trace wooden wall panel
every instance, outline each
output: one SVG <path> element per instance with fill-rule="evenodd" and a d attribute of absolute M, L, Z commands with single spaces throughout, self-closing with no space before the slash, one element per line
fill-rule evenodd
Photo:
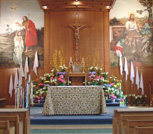
<path fill-rule="evenodd" d="M 107 68 L 109 67 L 110 69 L 110 63 L 109 66 L 110 61 L 108 55 L 106 58 L 107 60 L 104 59 L 105 57 L 104 55 L 107 50 L 109 55 L 109 41 L 106 41 L 109 37 L 109 27 L 105 27 L 110 25 L 109 24 L 108 17 L 109 13 L 105 13 L 101 12 L 78 11 L 71 11 L 67 12 L 50 12 L 50 22 L 49 33 L 45 33 L 46 36 L 46 34 L 50 34 L 49 38 L 50 38 L 49 42 L 51 43 L 49 44 L 50 50 L 50 58 L 51 68 L 54 66 L 58 67 L 62 61 L 61 60 L 62 57 L 63 59 L 65 64 L 68 65 L 68 64 L 70 57 L 72 57 L 74 62 L 75 58 L 75 54 L 74 56 L 75 48 L 75 43 L 74 30 L 68 26 L 70 25 L 76 21 L 75 18 L 75 13 L 79 14 L 79 20 L 78 20 L 81 25 L 85 24 L 86 26 L 80 30 L 80 63 L 82 59 L 83 56 L 85 58 L 86 66 L 88 67 L 93 65 L 97 66 L 101 66 L 102 64 L 105 68 L 104 64 L 107 64 Z M 60 55 L 59 54 L 62 50 L 63 54 L 61 58 Z M 108 21 L 108 24 L 106 24 L 106 21 Z M 48 55 L 44 55 L 47 56 L 45 59 L 49 56 Z M 47 51 L 47 47 L 45 50 Z M 55 54 L 57 51 L 57 55 Z M 106 40 L 104 38 L 106 37 Z"/>
<path fill-rule="evenodd" d="M 3 98 L 7 98 L 6 104 L 13 105 L 14 103 L 15 98 L 14 93 L 14 89 L 13 92 L 12 97 L 10 97 L 9 92 L 9 84 L 11 73 L 13 77 L 13 84 L 14 86 L 14 82 L 16 69 L 20 69 L 18 68 L 0 68 L 0 97 Z M 33 68 L 30 68 L 30 72 L 29 72 L 31 75 L 31 80 L 33 80 L 44 74 L 43 70 L 42 66 L 41 68 L 38 68 L 38 75 L 37 77 L 33 71 Z M 25 89 L 25 81 L 23 77 L 23 86 Z"/>
<path fill-rule="evenodd" d="M 134 82 L 133 86 L 131 86 L 130 75 L 130 71 L 129 72 L 127 83 L 125 80 L 125 75 L 124 71 L 122 76 L 120 76 L 119 67 L 112 67 L 111 70 L 111 74 L 109 74 L 109 76 L 113 75 L 117 76 L 118 79 L 122 80 L 122 90 L 124 93 L 125 94 L 130 94 L 141 95 L 142 91 L 141 93 L 141 89 L 137 90 L 137 85 L 136 87 L 135 81 L 136 77 L 134 78 Z M 143 75 L 144 87 L 144 92 L 147 96 L 147 102 L 149 105 L 150 96 L 150 92 L 149 83 L 151 80 L 152 86 L 152 87 L 151 91 L 153 95 L 153 67 L 140 67 L 139 70 L 139 78 L 142 71 Z M 129 71 L 130 69 L 130 68 L 129 66 Z M 136 69 L 135 72 L 136 74 Z"/>

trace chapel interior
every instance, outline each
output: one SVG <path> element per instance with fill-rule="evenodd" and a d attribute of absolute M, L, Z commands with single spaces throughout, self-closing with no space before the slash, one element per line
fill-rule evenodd
<path fill-rule="evenodd" d="M 32 65 L 29 69 L 30 79 L 35 80 L 42 76 L 46 73 L 51 73 L 51 70 L 59 65 L 64 65 L 68 66 L 65 79 L 71 81 L 71 84 L 67 85 L 71 87 L 76 86 L 87 86 L 86 81 L 90 80 L 88 76 L 89 70 L 85 66 L 99 66 L 103 68 L 102 72 L 108 72 L 109 76 L 115 76 L 122 81 L 122 90 L 123 94 L 129 94 L 142 95 L 142 90 L 137 91 L 137 85 L 132 83 L 130 79 L 130 63 L 128 67 L 129 73 L 127 80 L 125 80 L 126 74 L 124 70 L 122 76 L 120 73 L 120 66 L 111 66 L 111 57 L 110 50 L 112 46 L 110 44 L 110 12 L 113 8 L 117 0 L 37 0 L 41 10 L 44 12 L 44 36 L 43 40 L 44 45 L 43 48 L 44 52 L 43 59 L 43 66 L 38 66 L 37 71 L 38 76 L 34 73 Z M 0 125 L 2 122 L 5 127 L 1 130 L 1 125 L 0 128 L 0 132 L 6 132 L 12 134 L 8 127 L 9 121 L 8 117 L 14 116 L 17 120 L 23 123 L 22 126 L 23 131 L 19 129 L 20 125 L 15 127 L 15 134 L 30 134 L 30 104 L 28 104 L 28 108 L 14 108 L 15 102 L 15 97 L 14 90 L 12 97 L 10 97 L 9 90 L 10 75 L 12 74 L 14 78 L 17 69 L 19 69 L 19 66 L 15 67 L 0 67 Z M 148 97 L 145 98 L 146 105 L 142 108 L 143 103 L 137 106 L 135 111 L 131 112 L 128 108 L 122 111 L 123 110 L 118 109 L 114 111 L 114 115 L 112 121 L 112 134 L 122 133 L 118 128 L 121 120 L 125 115 L 127 116 L 132 115 L 134 119 L 132 120 L 139 120 L 144 114 L 145 116 L 141 122 L 148 125 L 141 126 L 142 131 L 147 132 L 151 134 L 153 129 L 153 125 L 149 125 L 153 122 L 152 116 L 153 117 L 153 66 L 139 66 L 139 71 L 143 73 L 144 94 Z M 23 77 L 23 88 L 25 89 L 24 93 L 26 96 L 26 88 L 28 83 Z M 114 29 L 115 33 L 113 37 L 121 33 L 123 31 L 115 31 L 116 26 Z M 4 125 L 4 119 L 8 121 Z M 130 103 L 126 105 L 130 107 Z M 138 118 L 134 118 L 134 116 L 138 116 Z M 130 120 L 131 116 L 127 119 Z M 47 105 L 43 106 L 47 108 Z M 146 107 L 146 110 L 142 109 Z M 134 69 L 136 72 L 136 67 Z M 137 129 L 135 126 L 135 131 Z M 123 26 L 120 27 L 123 29 Z"/>

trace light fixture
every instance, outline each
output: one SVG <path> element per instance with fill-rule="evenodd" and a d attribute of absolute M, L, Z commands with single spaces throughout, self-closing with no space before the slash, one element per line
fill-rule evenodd
<path fill-rule="evenodd" d="M 77 0 L 75 2 L 76 7 L 79 3 L 79 1 Z"/>
<path fill-rule="evenodd" d="M 110 6 L 106 6 L 106 9 L 110 9 Z"/>
<path fill-rule="evenodd" d="M 47 6 L 42 6 L 43 9 L 47 9 Z"/>

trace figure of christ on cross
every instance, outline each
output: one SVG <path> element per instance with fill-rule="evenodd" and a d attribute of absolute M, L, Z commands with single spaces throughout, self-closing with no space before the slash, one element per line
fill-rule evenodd
<path fill-rule="evenodd" d="M 82 28 L 90 26 L 91 25 L 82 24 L 84 25 L 72 24 L 74 25 L 70 25 L 68 26 L 74 30 L 75 42 L 75 52 L 76 62 L 79 62 L 80 55 L 79 46 L 80 42 L 79 44 L 80 38 L 80 31 Z"/>
<path fill-rule="evenodd" d="M 75 25 L 69 25 L 69 27 L 70 27 L 74 30 L 75 34 L 74 32 L 76 43 L 80 40 L 80 29 L 86 26 L 84 25 L 79 26 Z"/>

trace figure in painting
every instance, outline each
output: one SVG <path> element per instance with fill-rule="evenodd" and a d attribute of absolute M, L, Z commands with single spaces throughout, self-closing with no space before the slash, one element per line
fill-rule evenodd
<path fill-rule="evenodd" d="M 134 19 L 134 14 L 130 14 L 129 20 L 126 22 L 126 30 L 138 30 L 138 28 L 135 20 Z"/>
<path fill-rule="evenodd" d="M 37 31 L 35 27 L 35 24 L 30 19 L 29 20 L 27 16 L 23 16 L 23 20 L 22 24 L 21 24 L 17 22 L 15 23 L 17 24 L 21 27 L 24 27 L 25 29 L 25 36 L 26 34 L 25 40 L 26 48 L 25 53 L 29 51 L 31 51 L 33 50 L 28 48 L 31 46 L 36 46 L 37 44 Z"/>
<path fill-rule="evenodd" d="M 141 29 L 141 33 L 143 37 L 142 38 L 142 51 L 144 56 L 148 56 L 152 54 L 153 49 L 153 45 L 151 45 L 150 41 L 151 43 L 152 33 L 152 32 L 150 27 L 147 21 L 144 26 L 145 27 Z"/>
<path fill-rule="evenodd" d="M 130 14 L 130 16 L 127 22 L 126 23 L 126 31 L 125 32 L 127 33 L 128 37 L 127 36 L 128 40 L 128 44 L 131 48 L 132 45 L 135 46 L 137 45 L 137 42 L 135 42 L 139 40 L 140 37 L 141 39 L 141 34 L 138 32 L 140 31 L 136 23 L 134 14 L 132 14 L 134 13 Z"/>
<path fill-rule="evenodd" d="M 16 36 L 14 38 L 14 47 L 13 60 L 15 63 L 16 64 L 22 64 L 22 54 L 24 51 L 24 47 L 23 40 L 22 36 L 21 31 L 17 31 L 16 34 Z"/>

